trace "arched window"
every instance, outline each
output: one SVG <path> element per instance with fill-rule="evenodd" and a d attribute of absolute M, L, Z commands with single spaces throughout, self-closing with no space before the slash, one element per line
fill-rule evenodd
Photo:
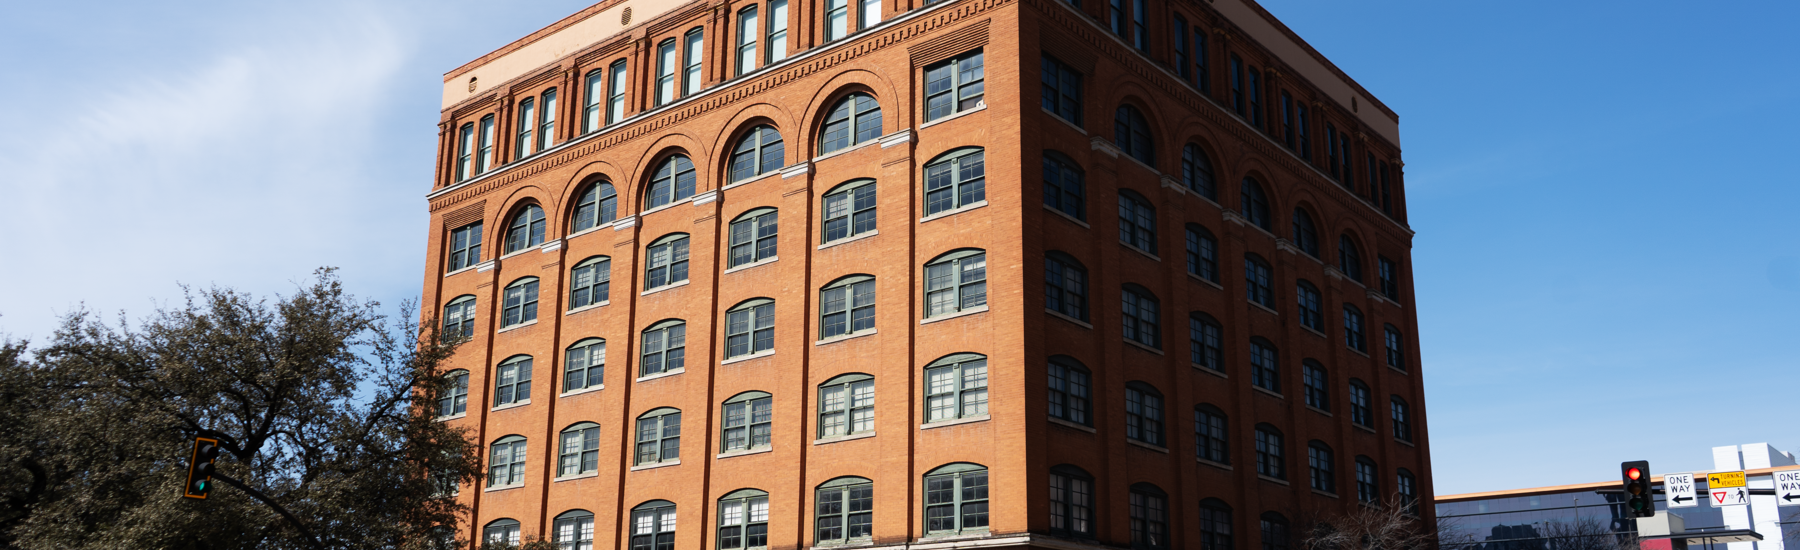
<path fill-rule="evenodd" d="M 1327 373 L 1324 367 L 1313 359 L 1304 359 L 1303 364 L 1303 392 L 1306 405 L 1319 410 L 1329 412 L 1330 404 Z"/>
<path fill-rule="evenodd" d="M 1366 353 L 1366 342 L 1363 330 L 1363 316 L 1359 309 L 1349 304 L 1345 304 L 1343 310 L 1345 337 L 1345 342 L 1348 347 L 1356 351 Z"/>
<path fill-rule="evenodd" d="M 1132 381 L 1126 385 L 1126 434 L 1129 439 L 1160 447 L 1165 446 L 1163 397 L 1154 387 L 1142 382 Z"/>
<path fill-rule="evenodd" d="M 1217 201 L 1217 191 L 1212 163 L 1203 150 L 1194 144 L 1187 144 L 1183 150 L 1181 173 L 1182 181 L 1194 193 L 1211 200 Z"/>
<path fill-rule="evenodd" d="M 630 547 L 635 550 L 666 550 L 674 548 L 676 533 L 676 505 L 666 500 L 652 500 L 634 507 L 631 512 L 630 537 Z"/>
<path fill-rule="evenodd" d="M 521 540 L 519 521 L 510 519 L 500 519 L 489 523 L 483 530 L 483 538 L 486 544 L 493 545 L 503 544 L 518 545 Z"/>
<path fill-rule="evenodd" d="M 570 310 L 602 304 L 609 302 L 610 280 L 610 257 L 599 256 L 584 260 L 576 265 L 572 271 L 571 279 Z"/>
<path fill-rule="evenodd" d="M 977 50 L 925 67 L 925 118 L 927 122 L 938 120 L 955 113 L 968 111 L 982 105 L 984 90 L 984 59 L 982 51 Z"/>
<path fill-rule="evenodd" d="M 721 425 L 722 452 L 744 451 L 767 448 L 771 445 L 772 396 L 765 392 L 752 391 L 742 393 L 727 400 L 723 405 L 723 421 Z"/>
<path fill-rule="evenodd" d="M 1121 189 L 1119 193 L 1120 241 L 1125 244 L 1154 256 L 1157 252 L 1156 231 L 1156 211 L 1147 199 L 1133 191 Z"/>
<path fill-rule="evenodd" d="M 1218 321 L 1211 316 L 1201 312 L 1192 312 L 1189 319 L 1190 353 L 1190 360 L 1193 365 L 1222 372 L 1224 368 L 1221 340 L 1222 330 Z"/>
<path fill-rule="evenodd" d="M 1229 442 L 1227 416 L 1221 409 L 1209 404 L 1197 405 L 1194 412 L 1196 440 L 1196 454 L 1197 458 L 1218 464 L 1230 465 Z"/>
<path fill-rule="evenodd" d="M 683 232 L 664 236 L 652 242 L 646 249 L 647 259 L 645 277 L 645 290 L 651 290 L 682 283 L 688 280 L 689 253 L 689 236 Z"/>
<path fill-rule="evenodd" d="M 466 414 L 469 375 L 468 371 L 459 369 L 450 372 L 444 375 L 445 386 L 438 400 L 438 417 L 448 417 Z"/>
<path fill-rule="evenodd" d="M 591 185 L 578 197 L 572 217 L 571 233 L 575 233 L 611 223 L 617 218 L 617 198 L 615 188 L 608 182 L 600 181 Z"/>
<path fill-rule="evenodd" d="M 1115 117 L 1115 145 L 1127 155 L 1149 166 L 1155 167 L 1154 146 L 1147 121 L 1142 113 L 1135 107 L 1129 104 L 1118 107 Z"/>
<path fill-rule="evenodd" d="M 1308 464 L 1310 471 L 1310 485 L 1313 490 L 1322 492 L 1336 494 L 1335 483 L 1334 459 L 1332 451 L 1329 446 L 1321 441 L 1315 440 L 1308 443 Z"/>
<path fill-rule="evenodd" d="M 534 152 L 532 148 L 535 143 L 533 137 L 536 126 L 535 116 L 536 112 L 536 106 L 534 98 L 527 97 L 519 102 L 516 114 L 517 124 L 517 132 L 514 159 L 520 159 L 524 158 Z"/>
<path fill-rule="evenodd" d="M 965 463 L 958 463 L 939 467 L 927 473 L 925 477 L 925 510 L 926 534 L 931 535 L 987 531 L 989 522 L 988 473 L 984 466 Z"/>
<path fill-rule="evenodd" d="M 1212 232 L 1198 225 L 1190 224 L 1186 226 L 1186 245 L 1187 267 L 1188 273 L 1204 280 L 1219 283 L 1218 257 L 1217 255 L 1218 247 L 1217 241 Z"/>
<path fill-rule="evenodd" d="M 1245 268 L 1247 297 L 1249 301 L 1270 309 L 1274 308 L 1271 285 L 1271 270 L 1269 264 L 1256 254 L 1246 254 Z"/>
<path fill-rule="evenodd" d="M 1398 328 L 1390 324 L 1384 324 L 1384 337 L 1387 365 L 1397 370 L 1404 372 L 1406 368 L 1405 355 L 1403 349 L 1401 333 Z"/>
<path fill-rule="evenodd" d="M 452 230 L 450 238 L 450 250 L 448 255 L 446 272 L 453 272 L 472 267 L 480 262 L 482 238 L 482 222 L 475 222 Z"/>
<path fill-rule="evenodd" d="M 599 338 L 588 338 L 579 341 L 566 350 L 563 393 L 568 393 L 593 388 L 603 387 L 606 352 L 606 342 Z"/>
<path fill-rule="evenodd" d="M 985 179 L 984 150 L 979 148 L 964 148 L 945 154 L 925 165 L 925 216 L 929 216 L 971 206 L 985 201 Z"/>
<path fill-rule="evenodd" d="M 874 180 L 867 179 L 848 182 L 840 185 L 825 194 L 823 198 L 823 218 L 821 243 L 829 243 L 855 236 L 875 232 L 877 225 L 877 187 Z"/>
<path fill-rule="evenodd" d="M 755 489 L 743 489 L 727 494 L 719 500 L 718 529 L 718 550 L 744 550 L 767 547 L 767 526 L 769 511 L 769 493 Z"/>
<path fill-rule="evenodd" d="M 1353 281 L 1361 282 L 1361 266 L 1360 255 L 1356 246 L 1348 234 L 1340 235 L 1339 246 L 1339 268 L 1343 273 L 1345 277 Z"/>
<path fill-rule="evenodd" d="M 1264 476 L 1276 479 L 1286 479 L 1283 437 L 1280 431 L 1271 425 L 1267 424 L 1258 424 L 1255 429 L 1255 449 L 1257 461 L 1256 467 L 1258 475 Z"/>
<path fill-rule="evenodd" d="M 819 412 L 819 435 L 820 439 L 870 432 L 874 430 L 873 418 L 874 410 L 874 377 L 858 373 L 841 375 L 820 385 Z"/>
<path fill-rule="evenodd" d="M 649 411 L 637 417 L 637 428 L 634 464 L 640 465 L 679 461 L 679 449 L 681 429 L 681 410 L 665 407 Z"/>
<path fill-rule="evenodd" d="M 1310 256 L 1318 257 L 1318 249 L 1317 232 L 1313 221 L 1304 209 L 1296 208 L 1293 213 L 1293 233 L 1292 237 L 1294 246 Z"/>
<path fill-rule="evenodd" d="M 507 359 L 497 366 L 495 380 L 495 398 L 494 407 L 498 408 L 507 405 L 528 403 L 530 398 L 530 390 L 532 374 L 532 357 L 528 355 L 518 355 Z"/>
<path fill-rule="evenodd" d="M 1093 538 L 1094 495 L 1093 478 L 1087 472 L 1076 466 L 1064 464 L 1050 468 L 1051 532 L 1063 536 L 1082 538 Z"/>
<path fill-rule="evenodd" d="M 1291 550 L 1289 523 L 1282 515 L 1274 512 L 1267 512 L 1261 515 L 1260 522 L 1262 545 L 1263 550 Z"/>
<path fill-rule="evenodd" d="M 882 120 L 880 107 L 876 99 L 868 94 L 859 92 L 851 94 L 840 100 L 828 113 L 822 130 L 820 146 L 821 154 L 827 154 L 878 138 L 882 131 Z"/>
<path fill-rule="evenodd" d="M 1252 380 L 1253 385 L 1278 394 L 1281 390 L 1277 352 L 1274 346 L 1268 341 L 1259 337 L 1251 339 L 1251 350 L 1250 357 Z"/>
<path fill-rule="evenodd" d="M 1085 193 L 1084 174 L 1075 162 L 1060 153 L 1052 151 L 1044 151 L 1043 156 L 1044 204 L 1056 211 L 1078 220 L 1085 220 Z"/>
<path fill-rule="evenodd" d="M 686 155 L 676 154 L 662 161 L 652 173 L 652 180 L 646 193 L 644 210 L 653 209 L 687 199 L 695 194 L 695 171 L 693 163 Z"/>
<path fill-rule="evenodd" d="M 1230 550 L 1234 549 L 1232 530 L 1233 523 L 1231 506 L 1220 500 L 1213 497 L 1200 501 L 1200 550 Z"/>
<path fill-rule="evenodd" d="M 736 268 L 777 258 L 778 222 L 778 211 L 773 208 L 758 208 L 747 212 L 734 219 L 729 226 L 729 255 L 727 268 Z"/>
<path fill-rule="evenodd" d="M 524 277 L 508 285 L 503 293 L 502 329 L 537 321 L 537 309 L 539 294 L 538 284 L 540 280 L 536 277 Z"/>
<path fill-rule="evenodd" d="M 1360 380 L 1352 379 L 1349 384 L 1351 419 L 1354 425 L 1373 428 L 1372 406 L 1370 388 Z"/>
<path fill-rule="evenodd" d="M 1083 101 L 1082 73 L 1048 54 L 1043 54 L 1041 68 L 1042 91 L 1041 96 L 1041 108 L 1080 128 L 1084 125 L 1082 113 Z"/>
<path fill-rule="evenodd" d="M 1122 288 L 1123 334 L 1127 340 L 1153 348 L 1160 348 L 1161 341 L 1159 303 L 1153 294 L 1143 287 L 1128 283 Z"/>
<path fill-rule="evenodd" d="M 1401 467 L 1397 472 L 1396 482 L 1398 496 L 1401 501 L 1405 513 L 1416 517 L 1418 513 L 1418 504 L 1419 500 L 1417 490 L 1416 479 L 1410 471 Z"/>
<path fill-rule="evenodd" d="M 509 254 L 541 245 L 545 239 L 546 222 L 543 209 L 533 203 L 521 209 L 514 215 L 509 224 L 505 250 Z"/>
<path fill-rule="evenodd" d="M 685 323 L 681 320 L 675 319 L 660 322 L 643 331 L 643 348 L 640 364 L 640 378 L 658 374 L 680 372 L 684 370 L 685 344 Z"/>
<path fill-rule="evenodd" d="M 824 483 L 817 488 L 816 544 L 869 540 L 872 535 L 873 492 L 871 480 L 859 477 L 841 477 Z"/>
<path fill-rule="evenodd" d="M 442 338 L 446 341 L 472 337 L 476 315 L 477 298 L 473 295 L 464 295 L 454 299 L 446 305 L 443 320 Z"/>
<path fill-rule="evenodd" d="M 1168 514 L 1167 495 L 1162 490 L 1148 483 L 1136 483 L 1131 486 L 1129 511 L 1132 548 L 1143 549 L 1154 549 L 1167 548 L 1169 544 Z"/>
<path fill-rule="evenodd" d="M 785 150 L 782 137 L 773 127 L 762 125 L 752 129 L 742 137 L 731 155 L 731 181 L 742 181 L 776 171 L 783 167 L 785 160 Z"/>
<path fill-rule="evenodd" d="M 455 181 L 460 182 L 475 174 L 473 162 L 475 139 L 475 126 L 473 122 L 464 124 L 459 128 L 458 139 L 458 148 Z"/>
<path fill-rule="evenodd" d="M 925 300 L 927 308 L 926 319 L 987 306 L 985 251 L 978 249 L 965 249 L 942 255 L 925 266 Z"/>
<path fill-rule="evenodd" d="M 1379 478 L 1375 463 L 1366 456 L 1358 456 L 1355 460 L 1357 492 L 1358 501 L 1374 505 L 1379 505 L 1381 494 L 1379 488 Z"/>
<path fill-rule="evenodd" d="M 728 310 L 726 314 L 726 359 L 744 357 L 773 351 L 774 325 L 774 301 L 765 297 L 746 301 Z"/>
<path fill-rule="evenodd" d="M 842 278 L 821 289 L 820 304 L 820 338 L 825 339 L 873 331 L 875 327 L 875 279 L 867 275 L 855 275 Z"/>
<path fill-rule="evenodd" d="M 1050 358 L 1048 368 L 1048 393 L 1049 413 L 1052 418 L 1082 425 L 1091 425 L 1091 373 L 1080 362 L 1068 356 L 1058 355 Z"/>
<path fill-rule="evenodd" d="M 1394 439 L 1404 442 L 1412 442 L 1412 435 L 1410 413 L 1410 408 L 1405 400 L 1396 395 L 1391 397 L 1391 404 Z"/>
<path fill-rule="evenodd" d="M 1047 309 L 1071 318 L 1083 321 L 1088 320 L 1088 280 L 1086 268 L 1073 257 L 1057 251 L 1052 251 L 1046 254 L 1046 305 Z"/>
<path fill-rule="evenodd" d="M 1262 187 L 1254 178 L 1247 177 L 1242 180 L 1241 189 L 1241 215 L 1250 223 L 1266 231 L 1272 231 L 1272 221 L 1270 217 L 1270 205 Z"/>
<path fill-rule="evenodd" d="M 1296 303 L 1298 311 L 1298 320 L 1300 325 L 1318 332 L 1323 333 L 1324 329 L 1322 314 L 1320 310 L 1320 293 L 1316 286 L 1305 280 L 1299 280 L 1296 285 Z"/>
<path fill-rule="evenodd" d="M 558 550 L 592 550 L 594 539 L 594 517 L 592 513 L 585 510 L 571 510 L 556 517 L 553 524 L 553 540 L 558 546 Z"/>
<path fill-rule="evenodd" d="M 584 422 L 570 426 L 561 432 L 560 445 L 558 453 L 558 477 L 568 477 L 597 471 L 600 426 L 591 422 Z"/>
<path fill-rule="evenodd" d="M 491 447 L 489 463 L 488 487 L 507 487 L 523 485 L 526 462 L 526 440 L 523 436 L 509 435 L 496 440 Z"/>
<path fill-rule="evenodd" d="M 927 387 L 926 400 L 927 422 L 934 422 L 981 416 L 988 414 L 988 364 L 986 356 L 970 353 L 958 353 L 941 358 L 926 366 L 925 373 Z"/>

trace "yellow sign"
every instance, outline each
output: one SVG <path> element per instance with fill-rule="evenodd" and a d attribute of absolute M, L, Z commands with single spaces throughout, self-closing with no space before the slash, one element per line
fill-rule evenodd
<path fill-rule="evenodd" d="M 1730 472 L 1721 472 L 1709 473 L 1707 477 L 1709 489 L 1743 487 L 1747 486 L 1747 479 L 1744 471 L 1732 471 Z"/>

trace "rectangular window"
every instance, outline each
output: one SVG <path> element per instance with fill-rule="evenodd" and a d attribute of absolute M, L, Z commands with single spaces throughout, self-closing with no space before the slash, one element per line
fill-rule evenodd
<path fill-rule="evenodd" d="M 1092 481 L 1083 477 L 1058 473 L 1052 473 L 1050 477 L 1051 511 L 1051 528 L 1053 532 L 1064 535 L 1091 536 L 1092 532 L 1091 524 L 1093 515 L 1093 496 Z"/>
<path fill-rule="evenodd" d="M 725 404 L 722 437 L 724 451 L 728 452 L 733 451 L 766 448 L 771 444 L 772 397 L 761 397 L 752 399 Z"/>
<path fill-rule="evenodd" d="M 1314 162 L 1311 153 L 1311 143 L 1309 129 L 1309 111 L 1304 101 L 1298 101 L 1296 107 L 1296 130 L 1298 145 L 1298 155 L 1307 162 Z"/>
<path fill-rule="evenodd" d="M 1173 18 L 1173 30 L 1171 36 L 1173 42 L 1175 56 L 1174 63 L 1177 73 L 1185 80 L 1190 80 L 1192 76 L 1192 67 L 1189 55 L 1187 25 L 1186 20 L 1176 14 Z"/>
<path fill-rule="evenodd" d="M 1357 188 L 1354 179 L 1351 134 L 1347 131 L 1338 133 L 1339 143 L 1339 157 L 1341 164 L 1341 170 L 1344 186 L 1353 191 Z"/>
<path fill-rule="evenodd" d="M 612 124 L 622 120 L 625 112 L 625 96 L 627 88 L 627 67 L 625 61 L 621 60 L 612 64 L 610 68 L 610 92 L 608 96 L 606 119 L 606 124 Z"/>
<path fill-rule="evenodd" d="M 1339 163 L 1340 154 L 1338 149 L 1337 132 L 1333 124 L 1328 122 L 1325 126 L 1326 158 L 1329 174 L 1334 178 L 1341 178 Z"/>
<path fill-rule="evenodd" d="M 1283 458 L 1282 436 L 1277 433 L 1258 428 L 1255 434 L 1255 447 L 1257 462 L 1256 466 L 1258 475 L 1279 479 L 1285 479 L 1285 466 Z"/>
<path fill-rule="evenodd" d="M 685 38 L 684 82 L 683 97 L 694 94 L 701 90 L 703 82 L 702 70 L 704 55 L 703 32 L 697 29 L 688 33 Z"/>
<path fill-rule="evenodd" d="M 1226 421 L 1225 416 L 1209 406 L 1204 406 L 1195 411 L 1196 456 L 1201 459 L 1220 464 L 1229 464 Z"/>
<path fill-rule="evenodd" d="M 679 449 L 681 413 L 673 412 L 638 420 L 638 430 L 636 438 L 636 455 L 635 464 L 647 464 L 679 460 Z"/>
<path fill-rule="evenodd" d="M 656 56 L 657 70 L 657 79 L 655 97 L 655 105 L 660 106 L 667 103 L 673 99 L 676 91 L 675 76 L 677 62 L 677 47 L 675 39 L 668 39 L 659 44 Z"/>
<path fill-rule="evenodd" d="M 1234 53 L 1230 58 L 1229 72 L 1230 86 L 1230 100 L 1232 108 L 1238 115 L 1243 116 L 1245 112 L 1244 80 L 1243 61 Z"/>
<path fill-rule="evenodd" d="M 864 280 L 863 281 L 831 287 L 822 291 L 821 301 L 820 338 L 824 339 L 866 331 L 874 328 L 875 288 L 875 280 Z"/>
<path fill-rule="evenodd" d="M 482 222 L 477 222 L 452 230 L 450 249 L 448 261 L 447 272 L 454 272 L 478 264 L 480 260 L 482 233 Z"/>
<path fill-rule="evenodd" d="M 774 326 L 774 306 L 771 301 L 760 304 L 731 311 L 727 313 L 726 356 L 729 359 L 773 350 Z"/>
<path fill-rule="evenodd" d="M 1163 434 L 1163 413 L 1161 396 L 1145 391 L 1128 387 L 1126 393 L 1127 416 L 1126 433 L 1128 438 L 1152 445 L 1160 446 L 1164 445 Z"/>
<path fill-rule="evenodd" d="M 881 20 L 881 14 L 882 4 L 881 0 L 862 0 L 858 8 L 860 18 L 858 30 L 876 26 Z"/>
<path fill-rule="evenodd" d="M 984 81 L 983 52 L 977 51 L 938 63 L 926 68 L 925 78 L 926 96 L 926 121 L 936 120 L 954 113 L 971 109 L 980 104 L 983 97 Z"/>
<path fill-rule="evenodd" d="M 848 34 L 849 10 L 849 0 L 826 0 L 825 5 L 826 12 L 825 17 L 825 41 L 829 42 L 844 38 Z"/>
<path fill-rule="evenodd" d="M 1366 153 L 1365 166 L 1368 177 L 1366 181 L 1372 186 L 1368 189 L 1370 202 L 1378 202 L 1380 197 L 1379 189 L 1377 185 L 1379 178 L 1377 160 L 1373 153 Z"/>
<path fill-rule="evenodd" d="M 1390 175 L 1390 167 L 1385 161 L 1380 163 L 1379 198 L 1380 205 L 1383 212 L 1391 217 L 1394 214 L 1392 200 L 1392 195 L 1389 181 Z"/>
<path fill-rule="evenodd" d="M 767 48 L 767 63 L 771 64 L 785 59 L 787 55 L 788 5 L 787 0 L 772 0 L 769 4 L 768 35 L 766 39 Z"/>
<path fill-rule="evenodd" d="M 544 92 L 541 97 L 537 151 L 542 151 L 550 148 L 555 142 L 555 127 L 557 107 L 557 96 L 555 88 Z"/>
<path fill-rule="evenodd" d="M 1126 18 L 1124 10 L 1123 0 L 1109 0 L 1110 5 L 1109 18 L 1112 31 L 1117 35 L 1121 37 L 1128 37 Z"/>
<path fill-rule="evenodd" d="M 987 472 L 982 470 L 928 476 L 925 480 L 925 511 L 926 533 L 931 535 L 963 532 L 986 531 L 989 523 L 988 486 Z"/>
<path fill-rule="evenodd" d="M 482 118 L 480 122 L 480 146 L 476 174 L 483 173 L 492 168 L 494 159 L 493 151 L 495 136 L 495 115 L 489 115 Z"/>
<path fill-rule="evenodd" d="M 926 369 L 926 400 L 927 422 L 933 422 L 980 416 L 988 413 L 988 377 L 987 362 L 985 358 Z"/>
<path fill-rule="evenodd" d="M 1387 258 L 1378 256 L 1380 290 L 1388 299 L 1398 302 L 1399 296 L 1399 290 L 1397 282 L 1397 266 L 1396 262 Z"/>
<path fill-rule="evenodd" d="M 1265 130 L 1264 125 L 1262 94 L 1262 73 L 1257 69 L 1251 66 L 1248 70 L 1247 79 L 1247 88 L 1246 92 L 1250 109 L 1250 123 L 1260 130 Z"/>
<path fill-rule="evenodd" d="M 1295 119 L 1294 120 L 1293 99 L 1287 91 L 1283 91 L 1280 95 L 1280 100 L 1282 135 L 1283 142 L 1290 150 L 1294 149 L 1296 145 L 1296 137 L 1294 125 Z"/>
<path fill-rule="evenodd" d="M 1148 549 L 1159 549 L 1168 547 L 1167 503 L 1164 496 L 1134 490 L 1129 495 L 1129 514 L 1133 548 Z"/>
<path fill-rule="evenodd" d="M 834 191 L 824 197 L 824 220 L 822 241 L 827 243 L 873 231 L 876 227 L 876 185 L 871 181 L 848 189 Z"/>
<path fill-rule="evenodd" d="M 462 181 L 474 174 L 472 161 L 475 139 L 475 126 L 470 123 L 462 126 L 459 131 L 457 148 L 458 152 L 455 180 Z"/>
<path fill-rule="evenodd" d="M 1210 70 L 1208 40 L 1204 30 L 1197 26 L 1194 28 L 1193 41 L 1194 50 L 1193 54 L 1195 82 L 1202 94 L 1210 94 Z"/>
<path fill-rule="evenodd" d="M 1307 364 L 1303 368 L 1303 376 L 1304 396 L 1307 406 L 1325 411 L 1330 411 L 1327 374 L 1325 370 L 1314 365 Z"/>
<path fill-rule="evenodd" d="M 515 150 L 514 159 L 524 158 L 533 152 L 532 147 L 534 143 L 533 132 L 536 127 L 535 115 L 536 111 L 535 100 L 528 98 L 519 103 L 517 114 L 517 124 Z"/>
<path fill-rule="evenodd" d="M 925 275 L 927 319 L 986 305 L 985 252 L 926 265 Z"/>
<path fill-rule="evenodd" d="M 1193 365 L 1204 367 L 1219 371 L 1223 370 L 1221 339 L 1221 330 L 1219 326 L 1209 321 L 1190 317 L 1190 360 Z"/>
<path fill-rule="evenodd" d="M 819 407 L 819 438 L 827 438 L 873 431 L 873 394 L 874 390 L 873 379 L 866 378 L 843 383 L 831 383 L 820 388 Z"/>
<path fill-rule="evenodd" d="M 757 58 L 756 49 L 756 42 L 759 36 L 756 6 L 749 6 L 740 11 L 738 18 L 737 75 L 741 76 L 755 70 Z"/>
<path fill-rule="evenodd" d="M 1147 53 L 1149 49 L 1148 34 L 1146 21 L 1147 17 L 1147 0 L 1133 0 L 1132 9 L 1132 17 L 1133 25 L 1131 36 L 1134 46 L 1139 50 Z"/>
<path fill-rule="evenodd" d="M 602 107 L 606 94 L 604 83 L 605 71 L 597 69 L 586 74 L 584 90 L 586 94 L 583 109 L 583 120 L 582 133 L 589 133 L 597 130 L 603 126 L 602 118 Z"/>
<path fill-rule="evenodd" d="M 1405 366 L 1404 355 L 1401 336 L 1397 329 L 1390 325 L 1384 327 L 1384 339 L 1386 354 L 1386 358 L 1388 366 L 1404 372 Z"/>
<path fill-rule="evenodd" d="M 1082 126 L 1082 75 L 1067 65 L 1048 55 L 1042 57 L 1042 82 L 1041 99 L 1044 109 L 1072 123 L 1078 127 Z"/>
<path fill-rule="evenodd" d="M 537 307 L 539 292 L 537 279 L 533 278 L 526 282 L 508 287 L 505 291 L 503 300 L 502 327 L 509 327 L 537 320 Z"/>
<path fill-rule="evenodd" d="M 569 430 L 562 433 L 561 449 L 559 454 L 558 477 L 564 477 L 597 471 L 599 434 L 599 427 L 589 424 L 590 427 Z"/>

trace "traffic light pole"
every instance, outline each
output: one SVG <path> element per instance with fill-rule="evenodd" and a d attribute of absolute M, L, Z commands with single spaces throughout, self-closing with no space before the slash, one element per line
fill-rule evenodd
<path fill-rule="evenodd" d="M 284 507 L 265 494 L 236 479 L 216 471 L 211 476 L 229 485 L 238 489 L 254 499 L 275 510 L 303 534 L 312 547 L 318 550 L 325 550 L 324 546 L 306 525 Z"/>

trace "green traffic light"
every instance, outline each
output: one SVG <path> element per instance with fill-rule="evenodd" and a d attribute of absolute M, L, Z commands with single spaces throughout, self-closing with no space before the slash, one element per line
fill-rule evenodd
<path fill-rule="evenodd" d="M 207 488 L 208 481 L 203 479 L 196 482 L 195 485 L 195 492 L 206 492 Z"/>

